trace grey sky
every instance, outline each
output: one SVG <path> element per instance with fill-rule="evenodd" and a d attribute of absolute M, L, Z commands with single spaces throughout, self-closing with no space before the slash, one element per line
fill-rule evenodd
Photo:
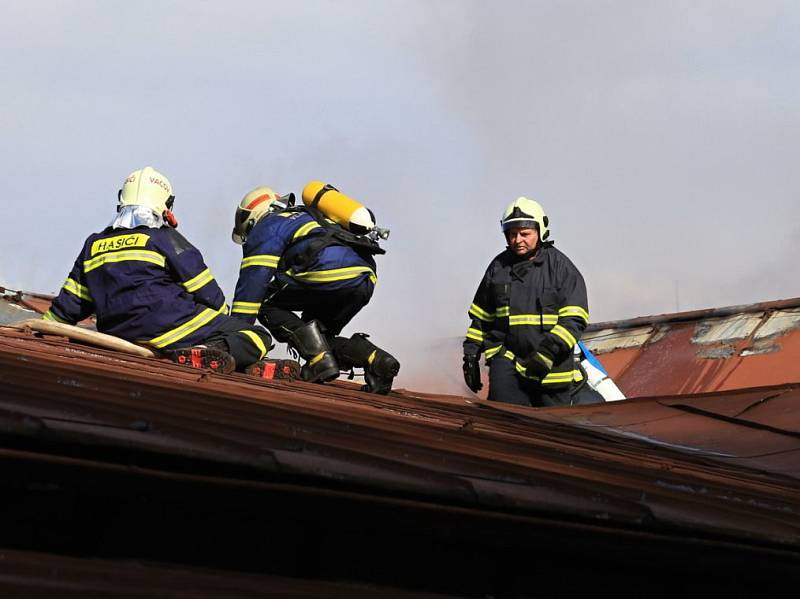
<path fill-rule="evenodd" d="M 380 283 L 372 302 L 350 327 L 368 332 L 404 362 L 400 383 L 410 384 L 426 364 L 439 364 L 439 339 L 463 334 L 471 295 L 489 259 L 504 247 L 497 224 L 504 205 L 523 193 L 540 201 L 551 215 L 553 238 L 583 271 L 589 286 L 591 315 L 595 321 L 675 311 L 677 286 L 681 310 L 797 297 L 800 222 L 795 215 L 800 128 L 800 5 L 796 2 L 673 1 L 499 2 L 438 1 L 136 2 L 88 1 L 1 2 L 0 41 L 0 161 L 5 227 L 0 243 L 0 281 L 17 288 L 53 293 L 60 287 L 87 233 L 104 227 L 113 215 L 117 189 L 129 171 L 150 164 L 171 178 L 181 231 L 201 249 L 230 300 L 241 254 L 229 237 L 235 203 L 258 183 L 297 193 L 311 179 L 327 180 L 368 205 L 392 232 L 379 266 Z M 460 365 L 444 364 L 456 378 Z"/>

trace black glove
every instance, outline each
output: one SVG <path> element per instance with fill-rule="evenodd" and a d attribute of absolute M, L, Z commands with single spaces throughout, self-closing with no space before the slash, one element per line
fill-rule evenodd
<path fill-rule="evenodd" d="M 476 393 L 482 389 L 479 361 L 479 355 L 464 355 L 463 362 L 463 370 L 465 383 L 470 390 Z"/>
<path fill-rule="evenodd" d="M 539 351 L 534 351 L 529 354 L 525 360 L 526 372 L 526 376 L 542 379 L 549 373 L 553 365 L 553 360 L 547 353 Z"/>

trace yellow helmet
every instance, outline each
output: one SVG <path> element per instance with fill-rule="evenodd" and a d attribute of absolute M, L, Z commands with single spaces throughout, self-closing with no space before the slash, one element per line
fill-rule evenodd
<path fill-rule="evenodd" d="M 501 227 L 503 232 L 515 227 L 530 228 L 535 228 L 539 232 L 540 240 L 545 241 L 549 235 L 549 220 L 542 206 L 537 202 L 524 197 L 520 197 L 508 205 L 503 214 L 501 221 Z"/>
<path fill-rule="evenodd" d="M 278 195 L 275 191 L 268 187 L 260 186 L 246 194 L 238 205 L 235 215 L 234 227 L 232 233 L 232 240 L 239 245 L 243 244 L 252 228 L 262 217 L 271 212 L 281 211 L 294 204 L 294 193 L 283 196 Z"/>
<path fill-rule="evenodd" d="M 151 167 L 147 166 L 131 173 L 126 179 L 118 194 L 119 208 L 132 205 L 149 207 L 156 215 L 161 215 L 171 210 L 174 200 L 172 187 L 168 179 L 162 174 Z"/>

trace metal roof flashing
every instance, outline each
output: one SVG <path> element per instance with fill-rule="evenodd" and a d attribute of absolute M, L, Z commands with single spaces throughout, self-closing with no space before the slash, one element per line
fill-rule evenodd
<path fill-rule="evenodd" d="M 794 383 L 800 383 L 800 298 L 748 305 L 638 318 L 590 325 L 584 337 L 585 344 L 599 356 L 612 378 L 628 397 L 700 393 Z"/>

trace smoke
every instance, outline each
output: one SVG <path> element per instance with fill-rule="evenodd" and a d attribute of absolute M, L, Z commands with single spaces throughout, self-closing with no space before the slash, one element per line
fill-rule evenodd
<path fill-rule="evenodd" d="M 86 235 L 112 219 L 118 185 L 127 173 L 148 163 L 165 173 L 174 184 L 180 229 L 199 249 L 231 299 L 241 250 L 230 242 L 233 208 L 245 192 L 259 184 L 297 193 L 309 179 L 326 180 L 370 207 L 392 234 L 379 261 L 379 281 L 374 298 L 347 330 L 367 332 L 403 363 L 399 384 L 409 387 L 449 380 L 460 393 L 460 359 L 446 348 L 467 326 L 466 310 L 487 263 L 504 247 L 496 224 L 505 204 L 522 194 L 540 200 L 550 215 L 554 240 L 586 275 L 593 321 L 674 311 L 677 286 L 681 310 L 797 295 L 793 254 L 797 247 L 793 197 L 799 183 L 795 152 L 800 113 L 795 73 L 800 47 L 800 10 L 794 2 L 553 2 L 406 1 L 310 1 L 301 3 L 257 2 L 201 3 L 31 2 L 8 5 L 0 29 L 0 49 L 7 58 L 0 82 L 0 163 L 6 229 L 0 243 L 3 277 L 13 286 L 48 292 L 59 288 Z"/>

